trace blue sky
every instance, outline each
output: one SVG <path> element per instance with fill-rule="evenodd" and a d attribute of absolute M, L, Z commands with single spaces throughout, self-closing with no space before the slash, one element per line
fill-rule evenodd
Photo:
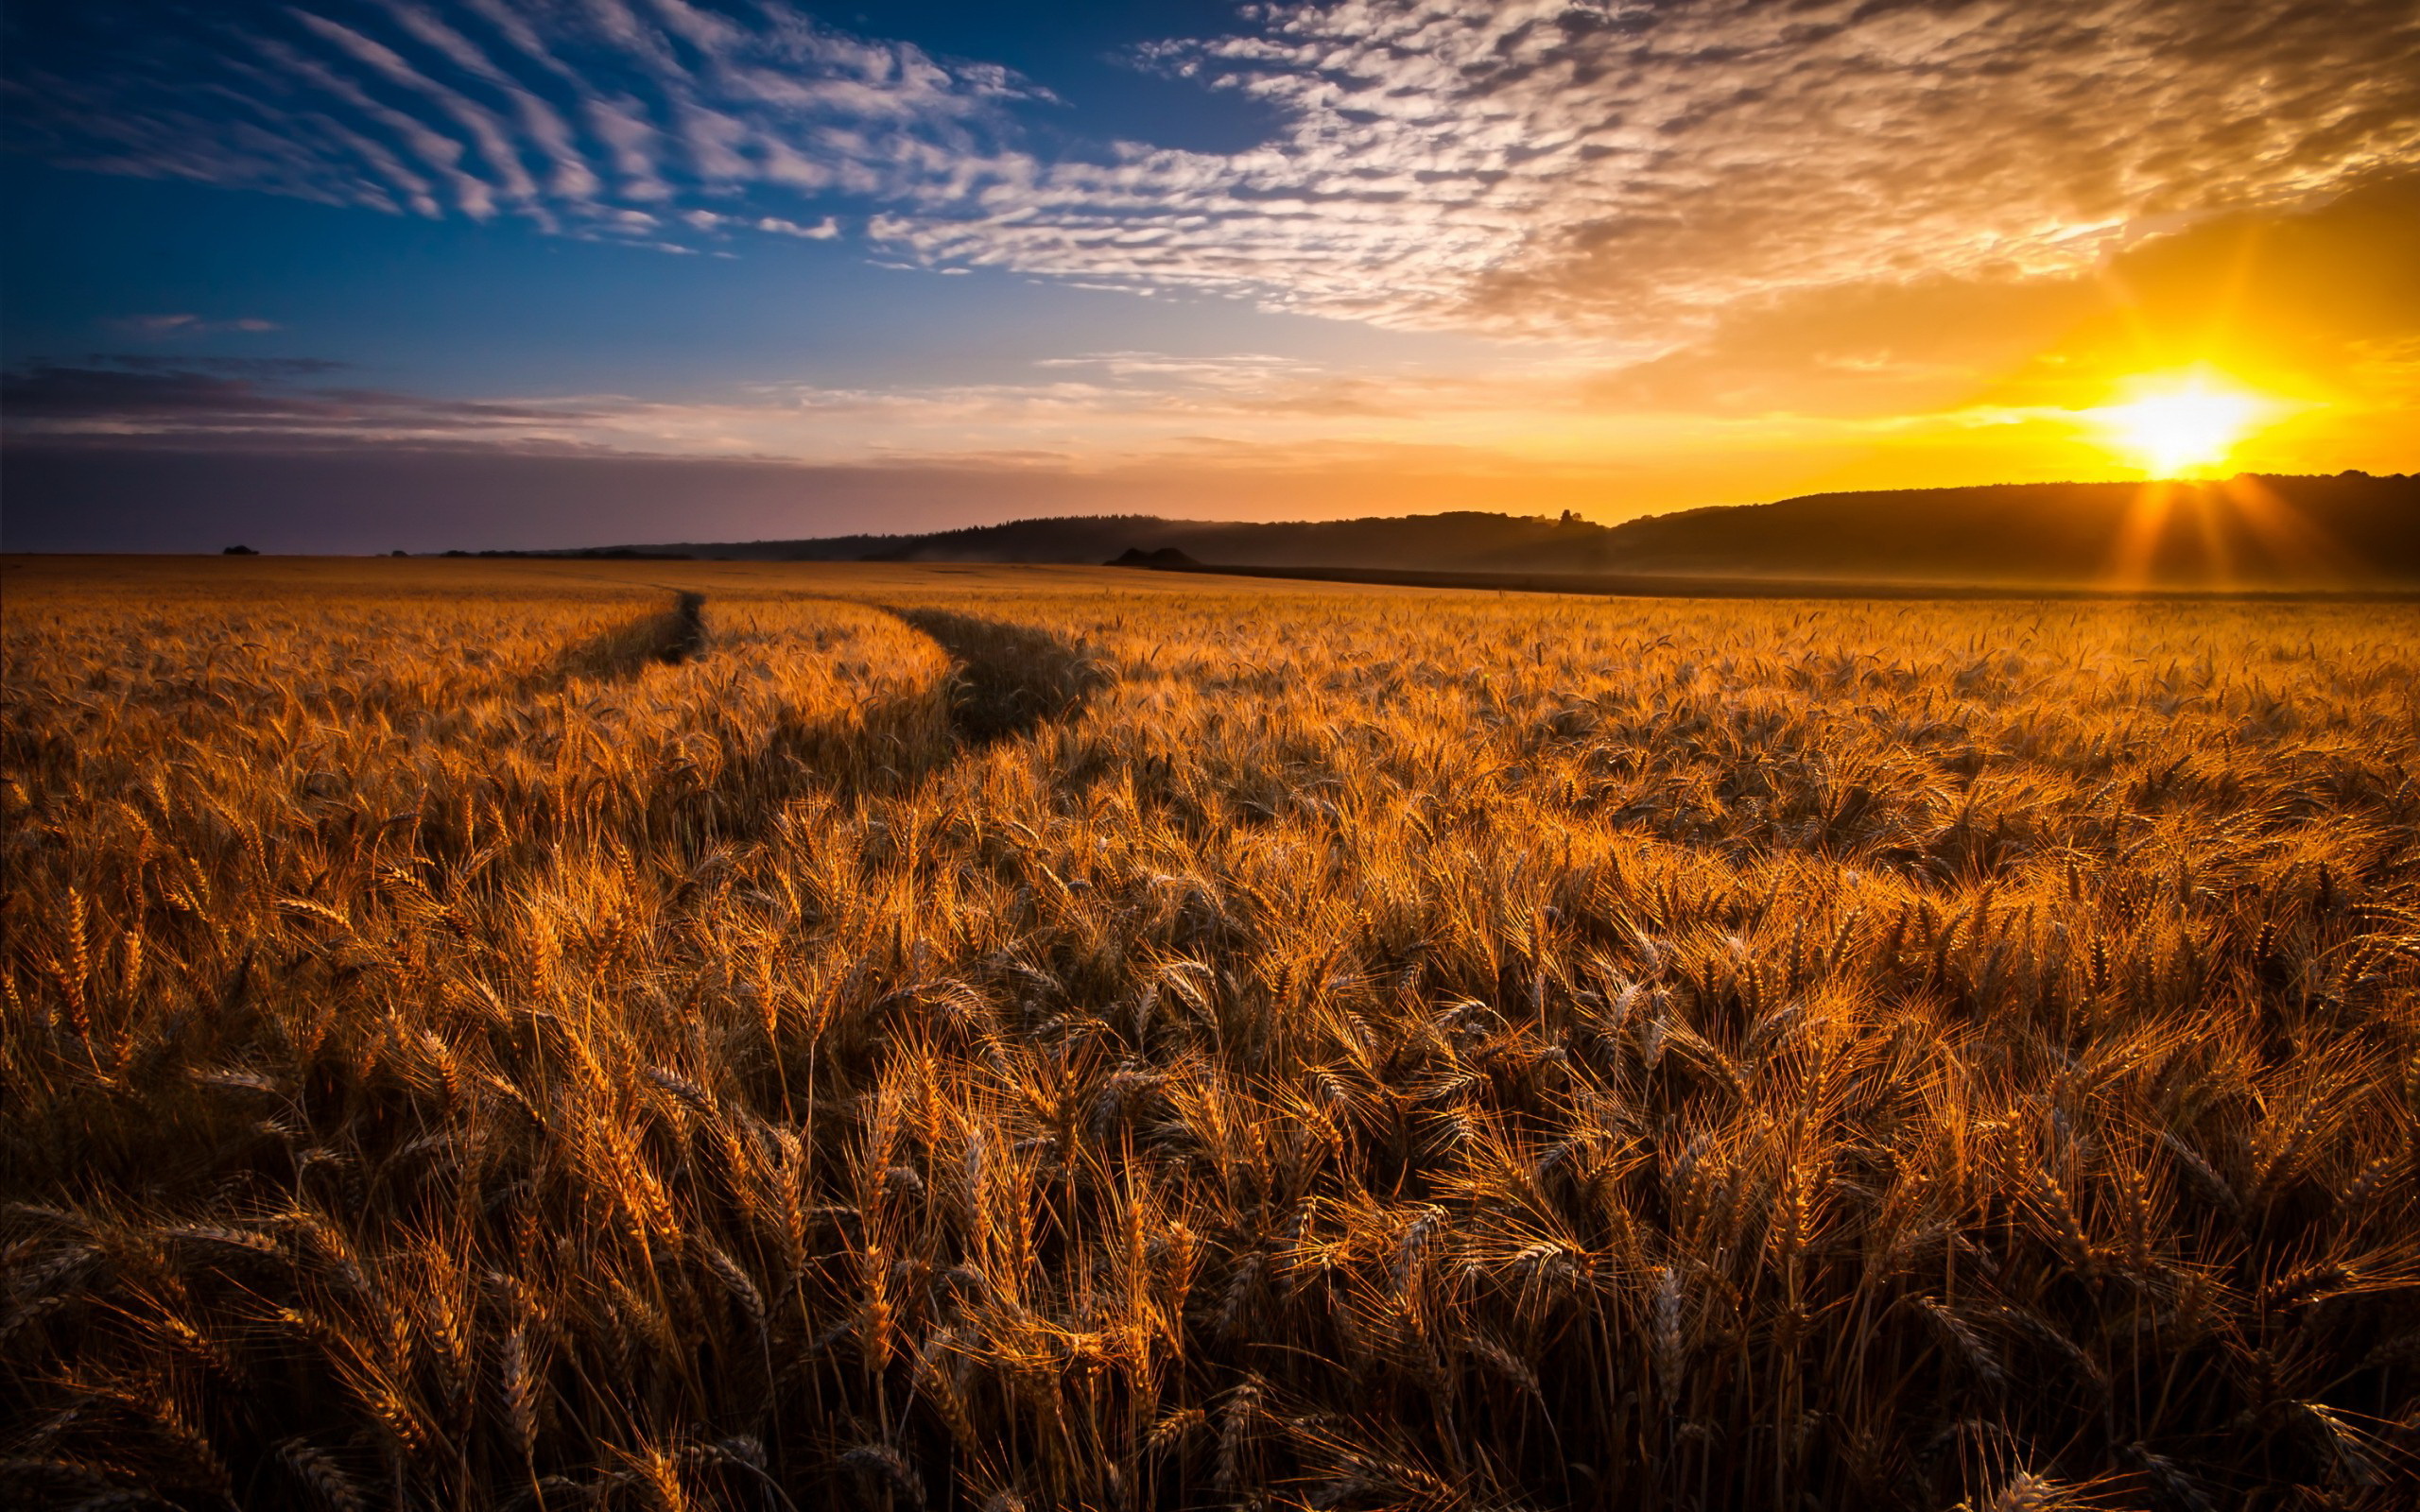
<path fill-rule="evenodd" d="M 1893 6 L 1407 0 L 1291 5 L 794 5 L 773 0 L 332 0 L 234 6 L 94 3 L 9 12 L 0 333 L 10 547 L 205 549 L 240 535 L 274 549 L 424 549 L 922 529 L 1055 509 L 1296 517 L 1464 507 L 1620 515 L 1833 487 L 2124 472 L 2090 420 L 2145 374 L 2220 369 L 2275 418 L 2236 460 L 2277 468 L 2409 467 L 2417 346 L 2408 266 L 2420 121 L 2420 24 L 2408 6 L 2091 0 Z"/>
<path fill-rule="evenodd" d="M 5 245 L 9 319 L 0 338 L 9 363 L 128 344 L 173 356 L 250 357 L 302 340 L 374 376 L 458 394 L 591 392 L 600 375 L 618 387 L 669 394 L 720 383 L 912 381 L 945 363 L 953 380 L 1022 377 L 1036 358 L 1145 346 L 1206 355 L 1233 351 L 1246 333 L 1254 350 L 1411 359 L 1438 342 L 1265 314 L 1247 300 L 1154 302 L 997 270 L 930 272 L 870 255 L 860 235 L 811 238 L 749 229 L 767 216 L 819 230 L 834 211 L 867 210 L 863 197 L 747 186 L 712 188 L 686 208 L 738 222 L 702 234 L 666 210 L 658 228 L 559 232 L 508 211 L 484 215 L 379 214 L 278 195 L 233 194 L 216 182 L 55 168 L 21 153 L 5 160 L 12 233 Z M 1055 6 L 1047 27 L 1017 24 L 1019 7 L 897 3 L 807 11 L 930 53 L 1012 67 L 1031 80 L 1002 112 L 1026 131 L 1076 153 L 1129 138 L 1175 146 L 1250 147 L 1268 130 L 1271 112 L 1227 93 L 1175 87 L 1130 60 L 1133 48 L 1169 34 L 1138 19 L 1214 29 L 1235 12 L 1222 4 Z M 12 21 L 16 80 L 26 85 L 26 52 L 104 77 L 122 59 L 118 16 L 145 9 L 106 4 Z M 209 7 L 228 33 L 298 45 L 313 35 L 283 6 Z M 412 33 L 379 22 L 416 9 L 371 5 L 320 9 L 400 43 Z M 193 313 L 191 324 L 145 331 L 144 318 Z"/>

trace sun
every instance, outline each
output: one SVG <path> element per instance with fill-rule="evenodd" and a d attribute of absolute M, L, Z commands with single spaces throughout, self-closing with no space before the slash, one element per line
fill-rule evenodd
<path fill-rule="evenodd" d="M 2142 381 L 2135 388 L 2138 396 L 2126 403 L 2083 412 L 2101 429 L 2113 445 L 2130 454 L 2156 478 L 2220 466 L 2244 434 L 2255 428 L 2277 407 L 2270 400 L 2217 383 L 2204 373 Z"/>

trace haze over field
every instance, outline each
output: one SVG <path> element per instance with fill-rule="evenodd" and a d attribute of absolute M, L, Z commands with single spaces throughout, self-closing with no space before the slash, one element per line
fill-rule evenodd
<path fill-rule="evenodd" d="M 1064 512 L 1309 520 L 1471 507 L 1595 519 L 1847 489 L 2420 467 L 2420 14 L 2399 0 L 2071 0 L 1929 5 L 1666 3 L 1071 4 L 1039 13 L 932 0 L 848 8 L 678 0 L 325 0 L 181 8 L 102 1 L 11 9 L 7 26 L 6 540 L 20 548 L 413 550 L 921 531 Z"/>

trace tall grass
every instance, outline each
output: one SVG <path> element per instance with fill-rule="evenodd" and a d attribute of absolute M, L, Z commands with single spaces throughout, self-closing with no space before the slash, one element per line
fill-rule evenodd
<path fill-rule="evenodd" d="M 873 605 L 698 572 L 703 638 L 689 644 L 666 592 L 607 582 L 437 593 L 329 585 L 138 597 L 70 581 L 9 596 L 0 744 L 7 1022 L 0 1039 L 0 1400 L 9 1482 L 41 1503 L 378 1506 L 2405 1506 L 2419 1461 L 2420 618 L 2405 608 L 1619 603 L 1392 593 L 882 586 Z"/>

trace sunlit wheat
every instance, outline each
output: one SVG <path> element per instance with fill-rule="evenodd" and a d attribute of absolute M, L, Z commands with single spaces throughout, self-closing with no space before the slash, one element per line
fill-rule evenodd
<path fill-rule="evenodd" d="M 1255 588 L 1087 575 L 799 574 L 652 563 L 620 576 L 291 576 L 274 593 L 36 576 L 8 596 L 0 792 L 6 805 L 0 1380 L 9 1483 L 42 1504 L 578 1506 L 2402 1506 L 2420 1414 L 2420 619 L 2402 607 L 1632 602 Z M 674 589 L 704 593 L 701 639 L 669 607 Z"/>

